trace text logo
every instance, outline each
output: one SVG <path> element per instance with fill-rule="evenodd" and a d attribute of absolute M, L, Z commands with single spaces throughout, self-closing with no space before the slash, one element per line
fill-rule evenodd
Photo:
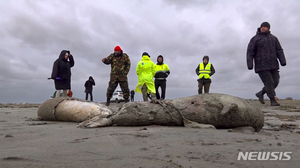
<path fill-rule="evenodd" d="M 251 160 L 271 160 L 269 161 L 276 160 L 291 160 L 291 158 L 292 152 L 239 152 L 237 160 L 248 160 L 246 161 Z"/>

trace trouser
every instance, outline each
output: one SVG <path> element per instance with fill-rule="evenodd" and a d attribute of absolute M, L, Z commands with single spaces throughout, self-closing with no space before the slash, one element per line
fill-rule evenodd
<path fill-rule="evenodd" d="M 156 95 L 157 99 L 158 99 L 162 98 L 160 99 L 165 99 L 166 86 L 166 82 L 165 78 L 164 80 L 161 80 L 155 79 L 155 83 Z M 161 97 L 158 90 L 160 86 L 162 92 L 161 95 Z"/>
<path fill-rule="evenodd" d="M 56 93 L 55 97 L 56 96 L 57 97 L 55 98 L 60 97 L 61 90 L 57 90 Z M 67 90 L 63 90 L 62 98 L 63 97 L 67 97 Z"/>
<path fill-rule="evenodd" d="M 270 99 L 274 99 L 275 95 L 276 97 L 275 88 L 278 86 L 280 77 L 279 75 L 279 71 L 277 70 L 272 70 L 270 71 L 266 71 L 258 72 L 258 74 L 264 85 L 264 86 L 261 91 L 263 95 L 264 94 L 267 93 L 267 95 Z"/>
<path fill-rule="evenodd" d="M 93 101 L 93 96 L 92 92 L 86 92 L 86 100 L 88 100 L 88 94 L 90 94 L 90 101 Z"/>
<path fill-rule="evenodd" d="M 131 96 L 131 102 L 135 101 L 134 100 L 134 96 Z"/>
<path fill-rule="evenodd" d="M 148 88 L 147 88 L 146 84 L 144 84 L 141 89 L 143 97 L 143 101 L 148 101 L 148 91 L 147 93 Z M 156 95 L 154 93 L 150 93 L 151 97 L 151 101 L 153 99 L 154 100 Z"/>
<path fill-rule="evenodd" d="M 111 80 L 109 83 L 109 85 L 107 91 L 107 98 L 111 98 L 113 94 L 113 93 L 118 85 L 119 84 L 123 93 L 123 98 L 126 100 L 130 99 L 129 98 L 129 91 L 128 82 L 126 81 L 121 81 L 115 80 L 117 81 Z"/>
<path fill-rule="evenodd" d="M 202 91 L 204 85 L 204 93 L 209 93 L 210 83 L 205 83 L 202 81 L 198 81 L 198 94 L 202 94 Z"/>

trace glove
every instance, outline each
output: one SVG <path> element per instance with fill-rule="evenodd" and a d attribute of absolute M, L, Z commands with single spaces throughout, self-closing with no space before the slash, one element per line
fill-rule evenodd
<path fill-rule="evenodd" d="M 61 78 L 59 77 L 54 78 L 57 80 L 61 80 Z"/>

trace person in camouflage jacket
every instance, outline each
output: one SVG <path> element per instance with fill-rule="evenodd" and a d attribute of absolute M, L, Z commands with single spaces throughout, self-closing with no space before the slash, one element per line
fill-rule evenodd
<path fill-rule="evenodd" d="M 125 103 L 129 101 L 129 91 L 127 75 L 129 73 L 131 64 L 129 56 L 125 53 L 124 54 L 120 46 L 116 46 L 114 50 L 114 53 L 111 54 L 107 57 L 102 59 L 102 62 L 107 65 L 111 65 L 110 79 L 109 84 L 106 95 L 107 97 L 106 105 L 109 106 L 111 97 L 112 97 L 113 93 L 118 85 L 119 84 L 123 93 L 123 98 L 125 99 Z"/>

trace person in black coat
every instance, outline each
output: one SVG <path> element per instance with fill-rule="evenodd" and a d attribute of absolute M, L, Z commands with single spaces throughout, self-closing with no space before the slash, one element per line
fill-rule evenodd
<path fill-rule="evenodd" d="M 93 87 L 95 84 L 95 82 L 92 76 L 91 75 L 87 81 L 86 80 L 84 87 L 85 85 L 86 100 L 88 100 L 88 94 L 90 94 L 90 101 L 93 101 L 93 97 L 92 93 Z"/>
<path fill-rule="evenodd" d="M 264 84 L 264 86 L 261 91 L 259 91 L 256 95 L 261 103 L 264 104 L 264 94 L 267 93 L 267 96 L 270 98 L 271 106 L 281 106 L 275 99 L 276 94 L 274 89 L 278 86 L 280 77 L 279 74 L 279 66 L 278 59 L 282 66 L 286 66 L 286 61 L 284 53 L 279 41 L 275 36 L 270 33 L 270 24 L 267 22 L 263 22 L 257 30 L 256 34 L 250 41 L 248 45 L 247 52 L 247 65 L 249 70 L 253 70 L 253 59 L 255 66 L 255 73 L 259 73 L 258 74 Z"/>
<path fill-rule="evenodd" d="M 70 51 L 64 50 L 62 50 L 60 54 L 58 59 L 54 62 L 52 72 L 51 79 L 54 79 L 55 89 L 57 90 L 56 93 L 56 97 L 59 97 L 60 95 L 60 90 L 63 90 L 63 94 L 62 95 L 63 97 L 67 97 L 67 90 L 70 89 L 71 89 L 71 67 L 75 66 L 74 65 L 74 61 L 73 57 L 70 53 Z"/>
<path fill-rule="evenodd" d="M 135 91 L 133 90 L 132 89 L 130 93 L 131 101 L 132 103 L 134 100 Z"/>

